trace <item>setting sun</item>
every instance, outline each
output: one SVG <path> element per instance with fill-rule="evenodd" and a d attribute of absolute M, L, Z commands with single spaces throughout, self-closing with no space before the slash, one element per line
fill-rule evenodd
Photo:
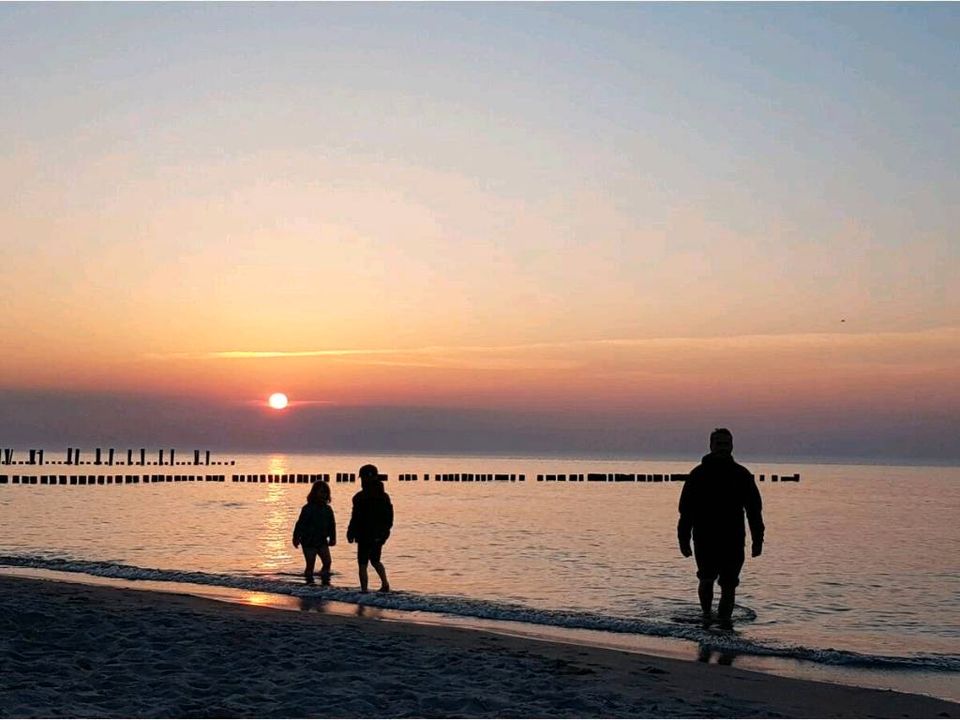
<path fill-rule="evenodd" d="M 268 404 L 272 409 L 281 410 L 287 407 L 288 403 L 288 399 L 286 395 L 282 393 L 273 393 L 268 400 Z"/>

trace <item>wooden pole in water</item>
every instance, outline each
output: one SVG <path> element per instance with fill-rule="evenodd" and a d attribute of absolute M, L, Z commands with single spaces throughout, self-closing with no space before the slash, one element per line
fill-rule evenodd
<path fill-rule="evenodd" d="M 30 448 L 29 453 L 29 464 L 34 465 L 32 464 L 36 464 L 36 450 Z"/>
<path fill-rule="evenodd" d="M 170 451 L 170 466 L 175 465 L 175 449 L 171 448 Z"/>
<path fill-rule="evenodd" d="M 145 448 L 140 448 L 140 463 L 138 463 L 142 466 L 145 465 Z"/>
<path fill-rule="evenodd" d="M 101 447 L 100 449 L 99 447 L 95 449 L 95 465 L 101 465 Z"/>
<path fill-rule="evenodd" d="M 195 449 L 194 454 L 194 465 L 199 465 L 199 461 L 200 453 L 199 449 Z"/>
<path fill-rule="evenodd" d="M 127 462 L 125 463 L 129 466 L 133 464 L 132 455 L 133 452 L 132 449 L 128 449 L 127 458 Z"/>
<path fill-rule="evenodd" d="M 108 452 L 108 465 L 113 465 L 114 463 L 114 456 L 115 450 L 111 447 Z"/>
<path fill-rule="evenodd" d="M 210 465 L 210 461 L 211 451 L 206 449 L 205 454 L 205 463 L 206 465 Z"/>

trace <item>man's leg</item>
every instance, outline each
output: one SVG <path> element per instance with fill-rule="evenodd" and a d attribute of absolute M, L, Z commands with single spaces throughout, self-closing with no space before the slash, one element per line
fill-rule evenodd
<path fill-rule="evenodd" d="M 698 596 L 702 612 L 705 617 L 710 617 L 712 610 L 713 593 L 714 579 L 706 580 L 700 579 L 698 586 Z"/>
<path fill-rule="evenodd" d="M 720 620 L 729 621 L 732 615 L 735 603 L 736 586 L 730 585 L 725 586 L 721 586 L 721 596 L 718 605 L 718 616 Z"/>
<path fill-rule="evenodd" d="M 729 622 L 735 605 L 736 589 L 739 583 L 739 575 L 744 562 L 744 553 L 743 546 L 739 545 L 724 553 L 721 562 L 719 577 L 719 582 L 721 589 L 721 596 L 718 606 L 718 615 L 721 620 Z"/>
<path fill-rule="evenodd" d="M 715 550 L 711 544 L 694 542 L 695 559 L 697 564 L 698 590 L 698 595 L 703 616 L 708 619 L 711 615 L 714 590 L 714 584 L 717 579 L 719 572 L 717 567 Z"/>

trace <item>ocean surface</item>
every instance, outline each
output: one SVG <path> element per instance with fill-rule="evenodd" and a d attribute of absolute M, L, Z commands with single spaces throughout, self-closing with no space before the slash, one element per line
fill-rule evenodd
<path fill-rule="evenodd" d="M 732 631 L 700 627 L 694 562 L 679 555 L 675 532 L 680 483 L 536 482 L 537 474 L 638 473 L 686 473 L 699 461 L 607 460 L 586 459 L 292 455 L 237 455 L 235 466 L 211 468 L 0 466 L 0 475 L 221 472 L 227 482 L 80 486 L 0 485 L 0 566 L 86 574 L 129 581 L 160 581 L 304 598 L 319 598 L 451 619 L 506 622 L 547 629 L 591 633 L 591 637 L 667 639 L 697 646 L 701 657 L 759 668 L 765 659 L 795 675 L 924 692 L 960 702 L 960 468 L 752 462 L 748 456 L 737 460 L 768 479 L 761 486 L 767 532 L 763 555 L 744 564 Z M 304 586 L 301 554 L 291 546 L 291 531 L 310 485 L 232 483 L 231 474 L 353 472 L 370 460 L 386 473 L 397 521 L 383 555 L 395 593 L 358 595 L 354 548 L 344 540 L 351 498 L 360 485 L 331 482 L 340 541 L 333 551 L 333 589 Z M 524 473 L 527 482 L 441 483 L 433 478 L 440 473 Z M 802 475 L 799 483 L 771 483 L 771 474 Z M 419 474 L 417 482 L 398 482 L 403 473 Z"/>

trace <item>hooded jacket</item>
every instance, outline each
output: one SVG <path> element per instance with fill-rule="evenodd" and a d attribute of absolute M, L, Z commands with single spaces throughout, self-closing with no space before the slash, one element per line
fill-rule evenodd
<path fill-rule="evenodd" d="M 352 538 L 361 542 L 380 541 L 384 543 L 389 536 L 393 523 L 393 508 L 389 495 L 385 492 L 381 480 L 370 481 L 368 486 L 353 496 L 352 503 L 352 513 L 348 528 L 348 539 Z"/>
<path fill-rule="evenodd" d="M 701 464 L 692 470 L 684 484 L 679 503 L 678 537 L 681 543 L 689 542 L 691 531 L 695 542 L 704 542 L 717 545 L 736 545 L 743 546 L 745 538 L 744 514 L 746 514 L 754 544 L 762 544 L 764 535 L 761 497 L 753 476 L 746 468 L 736 463 L 732 457 L 709 454 L 703 457 Z"/>

